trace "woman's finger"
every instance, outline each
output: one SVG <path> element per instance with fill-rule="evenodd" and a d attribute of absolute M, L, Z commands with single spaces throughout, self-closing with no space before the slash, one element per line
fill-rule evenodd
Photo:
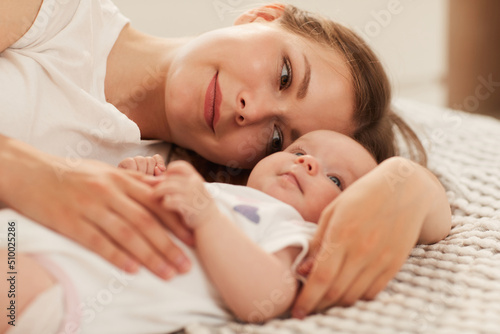
<path fill-rule="evenodd" d="M 161 176 L 159 177 L 154 177 L 131 171 L 130 170 L 132 176 L 136 179 L 144 183 L 153 187 L 152 194 L 152 198 L 148 198 L 149 194 L 146 196 L 141 195 L 141 193 L 135 193 L 132 189 L 131 196 L 153 213 L 160 219 L 162 225 L 166 227 L 178 238 L 187 245 L 194 246 L 194 238 L 193 233 L 182 221 L 179 215 L 174 212 L 165 209 L 162 205 L 163 196 L 167 190 L 173 187 L 168 185 L 176 180 L 173 178 Z"/>
<path fill-rule="evenodd" d="M 343 306 L 349 306 L 354 304 L 359 299 L 366 294 L 380 276 L 388 267 L 393 259 L 393 256 L 389 253 L 381 253 L 369 262 L 369 265 L 364 270 L 360 272 L 343 294 L 340 299 L 339 304 Z"/>
<path fill-rule="evenodd" d="M 152 211 L 159 211 L 160 204 L 154 196 L 153 190 L 146 186 L 141 184 L 131 184 L 127 190 L 128 195 L 134 200 L 131 200 L 125 196 L 117 196 L 113 202 L 113 209 L 120 213 L 123 218 L 141 234 L 142 234 L 149 244 L 155 247 L 159 254 L 180 272 L 186 272 L 190 267 L 190 262 L 181 249 L 172 241 L 170 236 L 164 226 L 155 219 L 149 212 L 138 204 L 141 204 L 152 209 Z M 164 219 L 175 218 L 164 213 L 160 216 Z M 177 225 L 177 230 L 181 229 Z"/>
<path fill-rule="evenodd" d="M 160 219 L 163 225 L 167 227 L 170 231 L 173 234 L 188 246 L 195 246 L 193 231 L 187 226 L 183 222 L 179 214 L 175 212 L 170 210 L 166 210 L 163 206 L 160 205 L 155 207 L 151 208 Z"/>
<path fill-rule="evenodd" d="M 377 295 L 379 293 L 384 290 L 387 285 L 396 275 L 400 270 L 406 260 L 406 256 L 403 261 L 398 261 L 394 262 L 391 266 L 387 267 L 386 270 L 382 271 L 363 295 L 362 298 L 368 300 L 373 300 Z"/>
<path fill-rule="evenodd" d="M 299 294 L 292 308 L 292 315 L 297 318 L 302 318 L 316 308 L 316 307 L 330 287 L 331 283 L 341 268 L 345 254 L 339 243 L 332 236 L 337 235 L 336 226 L 330 221 L 333 215 L 335 208 L 335 201 L 333 201 L 323 212 L 318 222 L 318 228 L 310 244 L 310 248 L 309 255 L 304 264 L 307 267 L 300 268 L 299 273 L 301 269 L 309 272 L 308 280 Z"/>
<path fill-rule="evenodd" d="M 354 280 L 364 272 L 366 264 L 371 259 L 354 258 L 348 250 L 342 267 L 335 279 L 330 282 L 330 287 L 314 310 L 319 311 L 338 303 L 348 290 Z"/>
<path fill-rule="evenodd" d="M 90 221 L 82 217 L 79 221 L 74 224 L 70 225 L 66 228 L 60 230 L 61 233 L 69 237 L 88 249 L 98 254 L 106 260 L 121 269 L 130 273 L 135 273 L 139 268 L 139 264 L 130 253 L 125 252 L 122 248 L 117 246 L 111 239 L 106 237 L 102 230 L 98 228 Z M 73 229 L 77 228 L 77 231 L 69 231 L 69 228 Z"/>
<path fill-rule="evenodd" d="M 319 249 L 307 281 L 297 298 L 292 309 L 292 315 L 296 318 L 302 318 L 313 311 L 324 296 L 326 292 L 330 289 L 331 284 L 344 264 L 344 251 L 339 248 L 335 247 L 332 248 L 327 245 Z M 332 249 L 336 249 L 336 251 L 332 253 Z"/>
<path fill-rule="evenodd" d="M 164 279 L 170 279 L 177 273 L 172 264 L 162 258 L 157 250 L 151 247 L 152 242 L 147 243 L 141 232 L 140 232 L 128 221 L 119 214 L 115 213 L 110 210 L 105 214 L 100 214 L 100 221 L 94 223 L 122 248 L 132 255 L 141 263 L 152 272 Z"/>
<path fill-rule="evenodd" d="M 322 215 L 319 220 L 317 229 L 312 240 L 309 243 L 309 251 L 307 257 L 297 266 L 297 270 L 298 274 L 305 276 L 309 275 L 310 272 L 317 256 L 326 233 L 325 232 L 328 227 L 329 219 L 331 216 L 334 208 L 328 208 L 324 210 Z"/>

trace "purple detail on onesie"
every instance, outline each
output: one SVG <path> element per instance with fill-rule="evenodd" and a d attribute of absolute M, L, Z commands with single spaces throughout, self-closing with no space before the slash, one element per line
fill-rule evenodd
<path fill-rule="evenodd" d="M 257 212 L 259 208 L 249 205 L 238 205 L 233 208 L 233 209 L 246 217 L 246 218 L 255 223 L 258 224 L 260 220 L 260 218 Z"/>

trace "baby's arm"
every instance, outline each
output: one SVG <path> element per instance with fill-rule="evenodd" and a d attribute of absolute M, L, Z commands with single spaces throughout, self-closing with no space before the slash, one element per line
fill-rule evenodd
<path fill-rule="evenodd" d="M 221 294 L 224 300 L 237 317 L 246 322 L 261 322 L 283 314 L 291 306 L 297 290 L 297 283 L 290 268 L 300 249 L 295 247 L 290 247 L 273 254 L 267 253 L 251 240 L 234 224 L 223 214 L 209 216 L 195 231 L 195 237 L 198 254 L 208 274 Z"/>
<path fill-rule="evenodd" d="M 157 188 L 158 192 L 164 195 L 164 205 L 166 209 L 178 212 L 189 226 L 194 229 L 196 249 L 200 259 L 207 273 L 221 294 L 226 303 L 238 318 L 250 322 L 261 322 L 284 313 L 290 306 L 295 296 L 298 287 L 291 270 L 291 266 L 300 249 L 294 247 L 290 247 L 273 254 L 267 253 L 250 239 L 226 216 L 220 212 L 214 200 L 205 188 L 202 177 L 187 162 L 174 162 L 167 167 L 166 178 Z"/>

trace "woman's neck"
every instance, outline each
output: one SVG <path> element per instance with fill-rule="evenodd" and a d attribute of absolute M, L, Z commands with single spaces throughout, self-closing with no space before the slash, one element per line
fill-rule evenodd
<path fill-rule="evenodd" d="M 184 44 L 187 40 L 179 39 L 163 39 L 143 34 L 127 25 L 120 34 L 108 57 L 105 84 L 105 90 L 106 100 L 113 105 L 138 125 L 143 139 L 160 139 L 171 142 L 170 133 L 165 111 L 165 93 L 166 77 L 169 67 L 178 47 Z"/>

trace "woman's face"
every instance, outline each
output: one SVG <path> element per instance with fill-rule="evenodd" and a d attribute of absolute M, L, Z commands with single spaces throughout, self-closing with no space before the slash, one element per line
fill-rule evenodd
<path fill-rule="evenodd" d="M 313 42 L 284 30 L 276 22 L 264 23 L 255 22 L 216 30 L 197 37 L 181 48 L 172 63 L 167 76 L 166 97 L 166 113 L 173 142 L 183 147 L 193 150 L 210 161 L 233 167 L 249 168 L 266 155 L 285 148 L 304 133 L 319 129 L 328 129 L 351 135 L 355 127 L 352 118 L 354 107 L 354 92 L 349 70 L 342 56 Z"/>

